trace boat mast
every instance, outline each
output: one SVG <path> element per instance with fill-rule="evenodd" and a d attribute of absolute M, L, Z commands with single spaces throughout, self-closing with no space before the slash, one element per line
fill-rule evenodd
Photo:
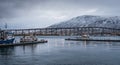
<path fill-rule="evenodd" d="M 7 31 L 7 27 L 8 27 L 6 22 L 5 24 L 5 28 Z"/>
<path fill-rule="evenodd" d="M 7 26 L 8 28 L 7 23 L 5 23 L 4 27 L 5 29 L 4 34 L 4 38 L 7 39 Z"/>

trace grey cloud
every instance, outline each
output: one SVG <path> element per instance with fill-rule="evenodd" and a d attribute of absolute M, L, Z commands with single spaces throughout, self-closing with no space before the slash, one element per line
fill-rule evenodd
<path fill-rule="evenodd" d="M 65 9 L 70 10 L 74 9 L 85 8 L 99 8 L 104 10 L 105 9 L 112 10 L 113 8 L 113 14 L 115 10 L 119 11 L 120 9 L 118 7 L 120 6 L 119 2 L 120 2 L 119 0 L 0 0 L 0 18 L 9 17 L 13 17 L 18 15 L 16 14 L 20 14 L 16 11 L 21 10 L 28 10 L 33 8 L 34 10 L 34 7 L 39 7 L 41 9 L 47 9 L 45 10 L 52 9 L 56 10 Z"/>
<path fill-rule="evenodd" d="M 40 5 L 43 1 L 44 3 L 44 0 L 35 0 L 37 1 L 33 0 L 0 0 L 0 18 L 4 18 L 16 16 L 18 14 L 20 14 L 16 11 L 21 10 L 26 10 L 31 8 L 37 4 L 39 3 Z"/>
<path fill-rule="evenodd" d="M 119 5 L 120 7 L 119 1 L 120 3 L 120 0 L 0 0 L 0 23 L 1 21 L 1 20 L 5 20 L 6 22 L 13 21 L 12 23 L 17 22 L 19 22 L 20 25 L 20 21 L 24 22 L 29 23 L 29 21 L 35 21 L 37 20 L 31 18 L 34 18 L 38 19 L 37 22 L 42 21 L 47 21 L 51 23 L 50 21 L 57 21 L 55 20 L 48 19 L 48 20 L 44 18 L 39 19 L 39 16 L 39 15 L 44 15 L 44 14 L 48 17 L 51 15 L 52 16 L 51 14 L 48 16 L 44 13 L 43 12 L 45 11 L 53 11 L 52 13 L 54 14 L 53 12 L 55 12 L 56 14 L 61 14 L 61 13 L 65 15 L 67 15 L 72 18 L 73 17 L 81 15 L 81 13 L 78 13 L 82 11 L 80 10 L 84 10 L 81 12 L 84 13 L 85 10 L 91 10 L 95 9 L 98 10 L 91 14 L 96 15 L 107 15 L 120 16 L 119 12 L 120 10 Z M 28 15 L 29 17 L 28 19 L 31 19 L 29 20 L 27 20 L 27 17 Z M 38 16 L 38 18 L 34 17 L 35 15 Z M 43 11 L 41 12 L 40 12 L 37 11 Z M 36 12 L 36 11 L 39 12 L 37 13 Z M 56 13 L 56 10 L 58 12 Z M 40 14 L 38 15 L 36 14 L 38 14 Z M 21 18 L 22 17 L 24 18 Z M 18 19 L 20 20 L 17 20 Z"/>

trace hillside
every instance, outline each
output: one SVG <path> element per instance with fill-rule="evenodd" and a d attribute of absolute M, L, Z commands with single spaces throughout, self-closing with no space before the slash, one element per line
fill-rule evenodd
<path fill-rule="evenodd" d="M 51 28 L 66 27 L 105 27 L 116 28 L 120 28 L 120 17 L 119 16 L 109 17 L 96 16 L 88 15 L 84 15 L 82 16 L 75 17 L 67 21 L 66 21 L 56 24 L 49 26 Z"/>

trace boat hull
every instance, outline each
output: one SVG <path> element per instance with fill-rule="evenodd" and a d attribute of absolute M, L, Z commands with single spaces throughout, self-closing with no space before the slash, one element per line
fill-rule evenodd
<path fill-rule="evenodd" d="M 13 43 L 15 38 L 11 38 L 13 39 L 2 40 L 1 39 L 0 44 L 8 44 Z"/>

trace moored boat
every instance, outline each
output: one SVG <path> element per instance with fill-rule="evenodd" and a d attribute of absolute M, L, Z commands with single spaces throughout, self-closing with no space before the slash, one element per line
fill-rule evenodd
<path fill-rule="evenodd" d="M 46 42 L 48 41 L 43 39 L 39 40 L 38 39 L 35 35 L 31 34 L 30 36 L 24 36 L 21 38 L 20 39 L 20 43 L 37 43 L 42 42 Z"/>
<path fill-rule="evenodd" d="M 12 38 L 12 39 L 0 40 L 0 44 L 8 44 L 13 43 L 15 38 Z"/>
<path fill-rule="evenodd" d="M 0 44 L 8 44 L 13 43 L 15 39 L 12 35 L 13 34 L 4 30 L 0 30 Z"/>

